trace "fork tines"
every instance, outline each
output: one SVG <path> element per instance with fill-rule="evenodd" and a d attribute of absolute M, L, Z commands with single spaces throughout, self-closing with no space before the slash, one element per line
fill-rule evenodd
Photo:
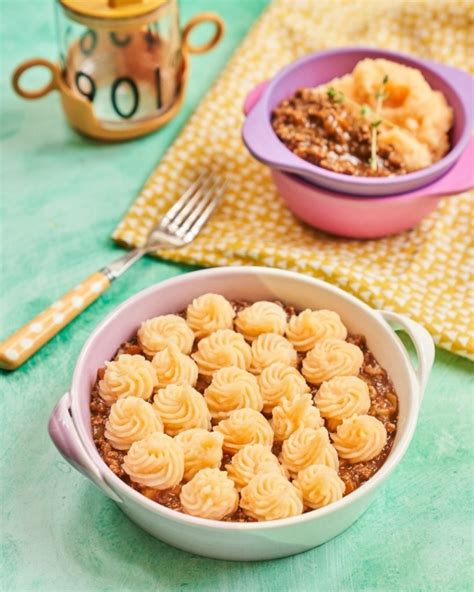
<path fill-rule="evenodd" d="M 227 181 L 214 178 L 210 173 L 202 173 L 190 186 L 173 206 L 169 209 L 160 222 L 157 229 L 180 238 L 188 242 L 194 238 L 198 234 L 213 212 L 217 205 L 225 189 Z"/>

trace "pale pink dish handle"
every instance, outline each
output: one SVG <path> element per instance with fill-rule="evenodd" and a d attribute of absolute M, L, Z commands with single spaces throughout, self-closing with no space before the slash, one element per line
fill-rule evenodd
<path fill-rule="evenodd" d="M 114 501 L 118 503 L 123 502 L 114 491 L 108 486 L 100 472 L 88 456 L 80 440 L 70 412 L 70 396 L 67 392 L 61 398 L 54 409 L 49 420 L 48 427 L 49 434 L 59 452 L 71 465 L 88 478 L 104 493 Z"/>
<path fill-rule="evenodd" d="M 386 322 L 395 328 L 401 328 L 407 333 L 414 345 L 418 360 L 418 366 L 415 370 L 419 386 L 420 402 L 422 400 L 433 364 L 435 355 L 435 349 L 433 339 L 426 329 L 416 322 L 402 315 L 388 311 L 382 310 L 380 313 Z"/>
<path fill-rule="evenodd" d="M 417 193 L 436 196 L 446 196 L 452 194 L 457 194 L 471 189 L 474 185 L 474 136 L 471 136 L 466 148 L 459 158 L 454 164 L 451 169 L 438 180 L 433 183 L 433 191 L 430 186 L 412 192 L 412 194 Z"/>
<path fill-rule="evenodd" d="M 257 103 L 260 97 L 270 82 L 269 80 L 264 80 L 255 86 L 247 95 L 244 101 L 243 112 L 247 116 L 253 108 Z"/>

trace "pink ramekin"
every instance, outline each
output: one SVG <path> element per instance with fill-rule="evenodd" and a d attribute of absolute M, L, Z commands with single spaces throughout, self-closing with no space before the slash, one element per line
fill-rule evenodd
<path fill-rule="evenodd" d="M 272 169 L 294 174 L 329 191 L 345 195 L 356 195 L 365 197 L 401 194 L 427 186 L 449 171 L 467 147 L 471 136 L 473 124 L 473 77 L 463 71 L 442 64 L 420 59 L 398 52 L 368 47 L 346 47 L 312 53 L 289 64 L 264 86 L 259 88 L 259 99 L 255 102 L 244 123 L 242 133 L 243 140 L 252 155 Z M 454 112 L 454 122 L 451 134 L 451 150 L 435 164 L 418 171 L 393 177 L 357 177 L 333 172 L 306 161 L 295 155 L 278 139 L 271 125 L 271 112 L 278 104 L 302 87 L 314 87 L 352 71 L 356 64 L 364 58 L 385 58 L 420 70 L 430 85 L 443 93 Z"/>
<path fill-rule="evenodd" d="M 364 198 L 334 193 L 315 186 L 307 181 L 275 169 L 270 172 L 280 195 L 293 213 L 307 223 L 321 230 L 339 236 L 362 239 L 374 239 L 399 233 L 411 229 L 434 210 L 442 197 L 469 190 L 474 184 L 474 137 L 462 155 L 449 172 L 430 186 L 400 195 L 377 198 L 371 197 Z"/>
<path fill-rule="evenodd" d="M 319 229 L 332 234 L 349 238 L 372 239 L 399 233 L 414 227 L 425 217 L 434 210 L 442 197 L 461 193 L 474 187 L 474 138 L 472 134 L 466 147 L 449 171 L 427 186 L 397 195 L 390 195 L 379 197 L 364 197 L 327 190 L 294 174 L 290 174 L 278 168 L 271 167 L 271 174 L 280 195 L 291 210 L 305 222 Z M 261 83 L 248 94 L 244 104 L 244 114 L 249 115 L 259 100 L 269 82 Z"/>
<path fill-rule="evenodd" d="M 367 509 L 378 489 L 402 459 L 414 434 L 421 401 L 434 358 L 433 341 L 424 328 L 407 318 L 390 312 L 373 310 L 355 297 L 327 283 L 297 273 L 258 267 L 228 267 L 193 272 L 168 280 L 142 291 L 122 304 L 99 325 L 86 342 L 77 360 L 70 389 L 58 402 L 49 420 L 49 434 L 65 459 L 86 476 L 117 504 L 129 518 L 158 539 L 189 552 L 213 558 L 235 560 L 256 560 L 277 558 L 302 552 L 325 542 L 344 531 Z M 293 304 L 298 308 L 329 308 L 338 312 L 350 332 L 365 334 L 369 346 L 391 377 L 399 398 L 399 416 L 397 433 L 392 450 L 383 466 L 371 479 L 350 495 L 327 507 L 288 519 L 248 524 L 215 521 L 189 516 L 164 507 L 143 496 L 120 480 L 103 461 L 95 447 L 91 434 L 89 405 L 91 389 L 96 379 L 97 369 L 114 356 L 119 345 L 133 336 L 142 321 L 151 317 L 183 310 L 193 298 L 208 292 L 220 293 L 230 299 L 245 300 L 274 299 Z M 402 327 L 414 342 L 419 365 L 415 371 L 405 348 L 390 325 Z M 404 512 L 400 507 L 400 520 Z"/>

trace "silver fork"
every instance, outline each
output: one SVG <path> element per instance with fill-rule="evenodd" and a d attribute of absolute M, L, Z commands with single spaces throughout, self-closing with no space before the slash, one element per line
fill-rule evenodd
<path fill-rule="evenodd" d="M 11 370 L 18 368 L 47 342 L 102 294 L 110 286 L 111 282 L 123 274 L 128 268 L 145 255 L 160 249 L 184 247 L 194 240 L 215 210 L 225 190 L 226 182 L 204 172 L 188 188 L 179 199 L 165 214 L 151 231 L 144 245 L 133 249 L 89 277 L 0 344 L 0 368 Z"/>

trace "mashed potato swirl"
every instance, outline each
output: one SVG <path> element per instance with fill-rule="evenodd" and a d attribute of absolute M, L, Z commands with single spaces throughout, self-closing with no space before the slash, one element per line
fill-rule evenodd
<path fill-rule="evenodd" d="M 157 382 L 156 374 L 152 364 L 140 355 L 121 354 L 116 360 L 110 362 L 106 362 L 106 369 L 103 378 L 99 382 L 99 394 L 104 401 L 110 406 L 119 398 L 131 396 L 138 397 L 142 399 L 149 399 Z"/>
<path fill-rule="evenodd" d="M 312 464 L 323 464 L 337 470 L 339 465 L 337 453 L 335 449 L 330 443 L 327 429 L 323 427 L 317 429 L 302 427 L 295 431 L 283 444 L 280 460 L 285 467 L 289 472 L 291 476 L 295 477 L 301 470 Z"/>
<path fill-rule="evenodd" d="M 266 333 L 258 336 L 253 342 L 251 352 L 252 358 L 251 360 L 250 371 L 256 374 L 260 374 L 267 367 L 276 362 L 280 362 L 290 366 L 296 366 L 297 362 L 297 354 L 290 342 L 280 335 L 273 333 Z"/>
<path fill-rule="evenodd" d="M 275 471 L 285 476 L 285 470 L 269 447 L 261 444 L 251 444 L 243 447 L 233 456 L 231 462 L 226 467 L 229 476 L 234 482 L 238 490 L 246 486 L 254 476 L 260 473 Z"/>
<path fill-rule="evenodd" d="M 293 399 L 289 399 L 283 398 L 278 406 L 274 407 L 272 414 L 272 419 L 271 423 L 274 433 L 275 441 L 282 441 L 287 439 L 294 432 L 301 427 L 318 428 L 323 426 L 324 422 L 321 418 L 318 408 L 313 405 L 312 399 L 310 394 L 307 393 Z"/>
<path fill-rule="evenodd" d="M 292 517 L 303 513 L 303 506 L 301 494 L 286 478 L 277 472 L 269 472 L 259 473 L 259 474 L 252 478 L 248 485 L 243 488 L 241 492 L 241 497 L 240 506 L 248 515 L 259 521 L 266 521 Z"/>
<path fill-rule="evenodd" d="M 315 311 L 307 309 L 298 314 L 291 317 L 286 332 L 286 337 L 293 345 L 296 350 L 302 352 L 310 351 L 318 341 L 330 338 L 346 340 L 347 334 L 347 330 L 336 312 L 324 309 Z"/>
<path fill-rule="evenodd" d="M 205 337 L 217 330 L 222 329 L 233 329 L 233 320 L 236 314 L 232 306 L 228 300 L 219 294 L 208 293 L 194 299 L 187 309 L 187 321 L 197 338 Z"/>
<path fill-rule="evenodd" d="M 368 385 L 361 379 L 355 376 L 338 376 L 322 383 L 314 399 L 317 406 L 322 416 L 331 422 L 331 426 L 337 426 L 342 420 L 355 415 L 365 414 L 369 411 L 371 404 Z"/>
<path fill-rule="evenodd" d="M 221 368 L 229 366 L 236 366 L 244 370 L 250 367 L 252 355 L 250 346 L 245 341 L 242 335 L 232 330 L 226 329 L 220 329 L 199 341 L 197 351 L 192 355 L 198 366 L 200 373 L 204 375 L 211 375 Z"/>
<path fill-rule="evenodd" d="M 357 375 L 363 363 L 363 354 L 360 348 L 350 343 L 336 339 L 326 339 L 317 343 L 307 354 L 303 361 L 302 372 L 307 381 L 316 385 L 337 376 L 348 376 Z"/>
<path fill-rule="evenodd" d="M 204 397 L 210 412 L 213 419 L 219 421 L 228 417 L 229 412 L 246 407 L 261 411 L 263 406 L 263 401 L 256 377 L 252 374 L 235 366 L 222 368 L 215 372 L 211 383 L 204 393 Z"/>
<path fill-rule="evenodd" d="M 286 313 L 281 306 L 273 302 L 263 301 L 258 301 L 239 312 L 235 321 L 236 329 L 243 334 L 246 340 L 251 341 L 255 340 L 258 336 L 264 333 L 274 333 L 279 335 L 283 335 L 285 331 L 287 323 L 287 317 Z"/>
<path fill-rule="evenodd" d="M 227 419 L 220 421 L 218 425 L 214 427 L 214 430 L 221 433 L 224 437 L 224 441 L 223 448 L 227 453 L 234 454 L 248 444 L 262 444 L 271 447 L 273 443 L 273 431 L 269 423 L 262 414 L 253 409 L 247 408 L 243 408 L 231 412 Z"/>
<path fill-rule="evenodd" d="M 387 433 L 384 424 L 375 417 L 368 415 L 356 415 L 344 420 L 338 427 L 336 432 L 331 435 L 335 447 L 340 457 L 347 460 L 352 463 L 362 462 L 371 460 L 377 456 L 383 449 L 387 441 Z"/>
<path fill-rule="evenodd" d="M 138 340 L 143 350 L 147 355 L 152 356 L 166 348 L 170 343 L 174 343 L 184 355 L 191 352 L 194 340 L 194 333 L 183 318 L 177 315 L 169 314 L 152 318 L 143 322 L 137 332 Z"/>
<path fill-rule="evenodd" d="M 258 381 L 264 404 L 263 409 L 264 413 L 271 413 L 272 409 L 281 402 L 283 398 L 291 400 L 311 390 L 303 376 L 299 373 L 297 369 L 282 362 L 276 362 L 264 368 L 258 377 Z"/>
<path fill-rule="evenodd" d="M 184 469 L 184 454 L 181 448 L 172 438 L 165 434 L 155 432 L 149 436 L 133 443 L 124 459 L 123 469 L 135 483 L 160 490 L 171 488 L 179 484 L 183 477 Z"/>
<path fill-rule="evenodd" d="M 209 411 L 202 395 L 190 385 L 186 384 L 180 385 L 169 385 L 158 391 L 153 400 L 153 406 L 159 414 L 163 422 L 165 432 L 172 436 L 189 429 L 194 428 L 210 429 L 210 416 Z"/>
<path fill-rule="evenodd" d="M 147 402 L 137 397 L 126 397 L 118 400 L 112 405 L 108 419 L 105 426 L 105 431 L 104 435 L 114 448 L 118 450 L 128 450 L 133 443 L 155 432 L 163 432 L 163 424 L 159 415 L 153 407 Z"/>
<path fill-rule="evenodd" d="M 300 471 L 297 477 L 293 482 L 294 486 L 301 492 L 305 506 L 315 509 L 328 505 L 342 498 L 345 490 L 345 485 L 338 475 L 337 471 L 332 468 L 322 464 L 313 464 Z"/>
<path fill-rule="evenodd" d="M 238 507 L 239 501 L 239 496 L 233 482 L 227 475 L 227 473 L 216 468 L 205 468 L 200 471 L 186 484 L 182 488 L 180 496 L 180 500 L 185 513 L 195 516 L 209 519 L 220 520 L 229 515 L 234 513 Z"/>
<path fill-rule="evenodd" d="M 219 468 L 220 466 L 223 454 L 223 435 L 217 432 L 212 432 L 199 428 L 194 428 L 180 432 L 174 439 L 180 445 L 184 453 L 184 480 L 187 481 L 191 480 L 197 472 L 205 468 Z"/>
<path fill-rule="evenodd" d="M 170 384 L 188 384 L 195 386 L 198 376 L 198 369 L 196 363 L 188 356 L 182 353 L 176 344 L 171 343 L 153 357 L 152 363 L 157 375 L 158 388 L 162 388 Z"/>

